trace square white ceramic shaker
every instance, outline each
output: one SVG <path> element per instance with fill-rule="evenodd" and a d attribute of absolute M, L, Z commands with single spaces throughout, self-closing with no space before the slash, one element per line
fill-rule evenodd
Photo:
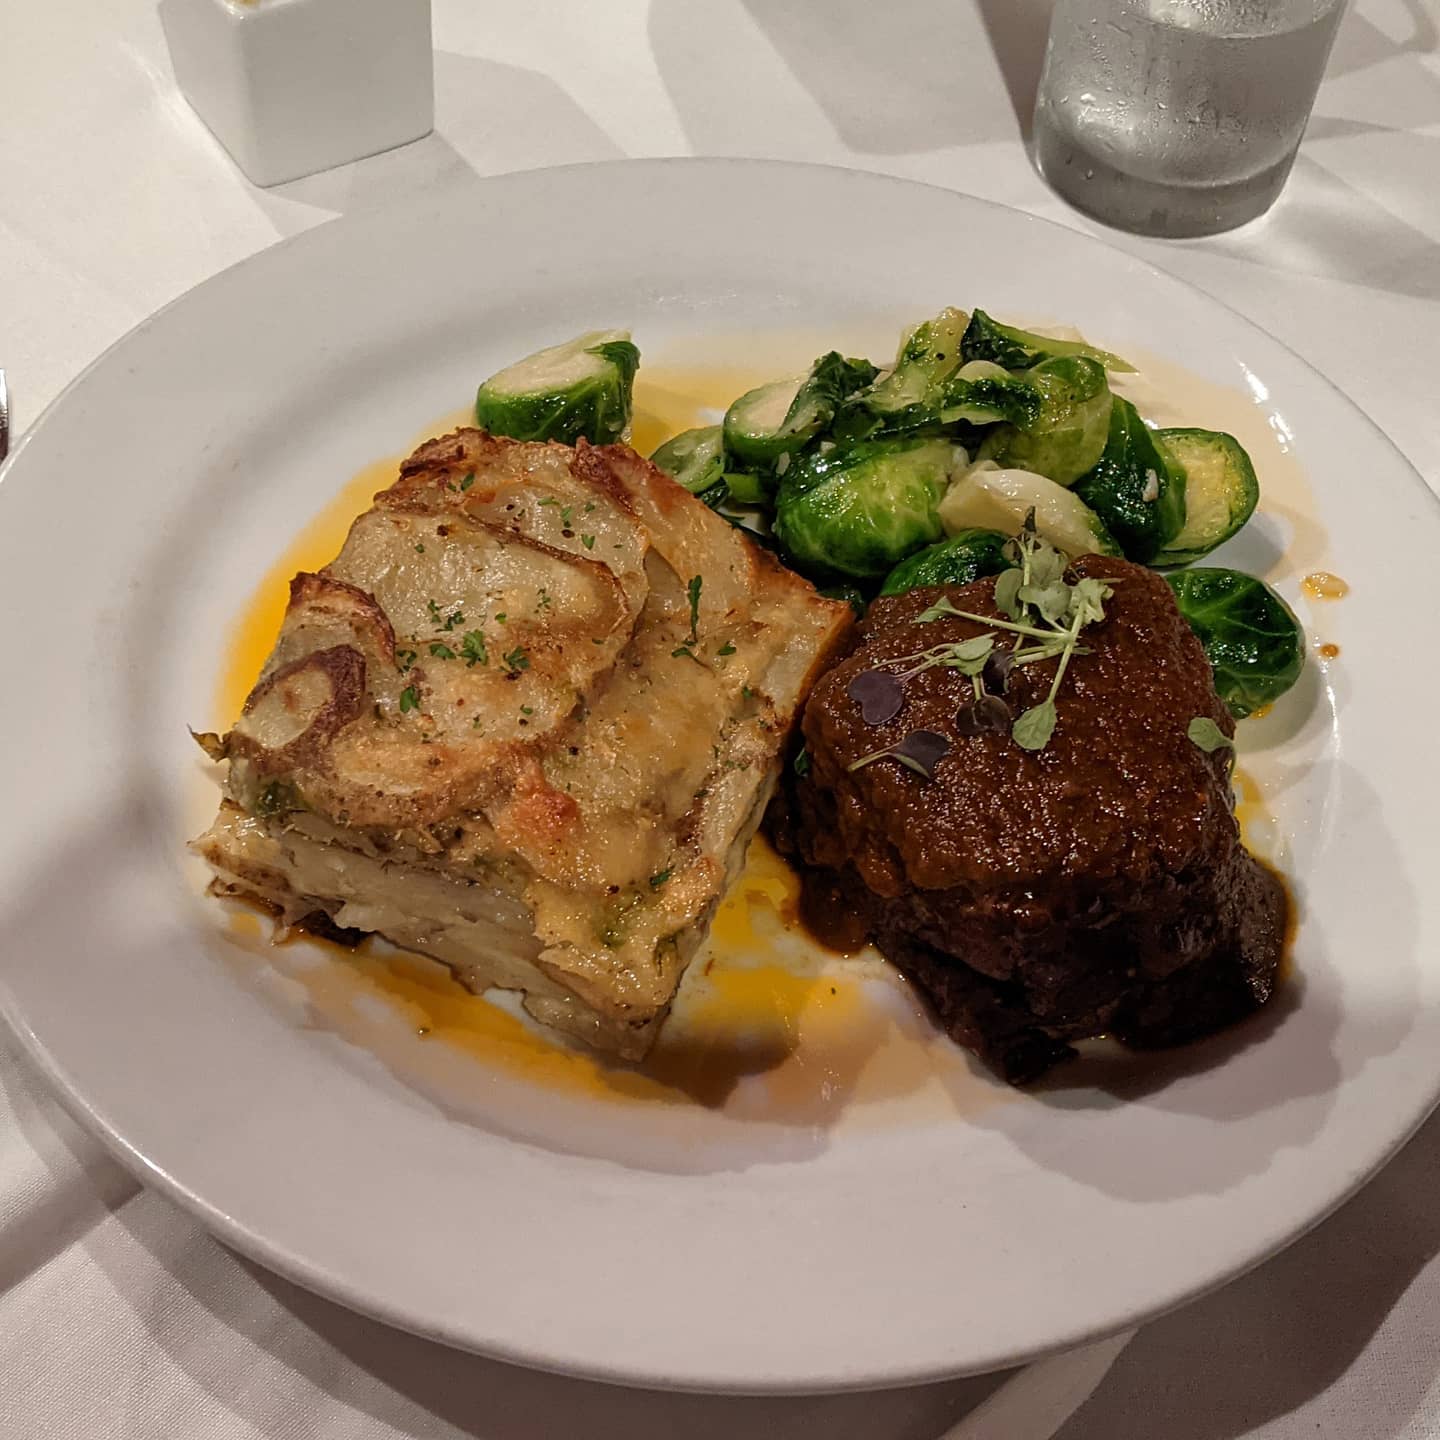
<path fill-rule="evenodd" d="M 160 0 L 159 10 L 179 86 L 194 109 L 252 181 L 267 187 L 371 155 L 422 137 L 433 129 L 433 66 L 430 0 Z"/>

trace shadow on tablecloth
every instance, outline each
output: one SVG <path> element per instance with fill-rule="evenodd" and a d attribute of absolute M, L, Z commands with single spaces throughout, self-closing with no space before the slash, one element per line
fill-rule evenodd
<path fill-rule="evenodd" d="M 1408 1432 L 1436 1385 L 1440 1356 L 1440 1245 L 1440 1206 L 1436 1200 L 1440 1161 L 1440 1118 L 1437 1113 L 1380 1176 L 1330 1220 L 1275 1259 L 1218 1293 L 1143 1329 L 1093 1395 L 1056 1438 L 1062 1440 L 1238 1440 L 1320 1398 L 1324 1415 L 1286 1432 L 1385 1440 Z M 1366 1349 L 1369 1384 L 1348 1384 L 1347 1375 Z M 1408 1314 L 1387 1334 L 1387 1323 L 1403 1303 Z"/>

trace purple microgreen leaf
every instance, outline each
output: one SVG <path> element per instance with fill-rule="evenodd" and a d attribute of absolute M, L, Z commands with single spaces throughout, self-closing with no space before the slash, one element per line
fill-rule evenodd
<path fill-rule="evenodd" d="M 895 757 L 930 778 L 937 763 L 949 753 L 952 745 L 948 738 L 936 732 L 927 730 L 917 730 L 909 734 L 892 749 Z"/>
<path fill-rule="evenodd" d="M 892 759 L 928 779 L 933 779 L 933 766 L 950 751 L 951 746 L 948 738 L 933 731 L 921 730 L 912 732 L 895 745 L 872 752 L 850 763 L 847 768 L 851 773 L 882 759 Z"/>
<path fill-rule="evenodd" d="M 981 729 L 986 729 L 1003 734 L 1010 730 L 1013 720 L 1013 713 L 1009 705 L 997 695 L 986 694 L 975 701 L 973 707 L 977 723 Z"/>
<path fill-rule="evenodd" d="M 893 718 L 903 706 L 903 689 L 894 675 L 878 670 L 867 670 L 855 676 L 847 688 L 848 696 L 860 706 L 862 718 L 867 725 L 873 726 L 883 724 Z"/>
<path fill-rule="evenodd" d="M 981 678 L 986 689 L 1002 695 L 1008 690 L 1009 678 L 1014 662 L 1013 649 L 997 649 L 991 651 L 986 660 Z"/>
<path fill-rule="evenodd" d="M 994 695 L 984 694 L 975 699 L 971 704 L 961 707 L 956 717 L 956 728 L 963 737 L 974 737 L 989 732 L 1005 734 L 1010 731 L 1013 718 L 1012 711 L 1005 701 Z"/>

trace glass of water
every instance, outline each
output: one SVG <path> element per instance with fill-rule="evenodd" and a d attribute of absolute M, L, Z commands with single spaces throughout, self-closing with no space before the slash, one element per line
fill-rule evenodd
<path fill-rule="evenodd" d="M 1035 161 L 1052 188 L 1077 208 L 1111 225 L 1138 233 L 1170 237 L 1196 236 L 1226 231 L 1265 212 L 1278 196 L 1290 171 L 1331 50 L 1346 0 L 1057 0 L 1035 112 Z"/>

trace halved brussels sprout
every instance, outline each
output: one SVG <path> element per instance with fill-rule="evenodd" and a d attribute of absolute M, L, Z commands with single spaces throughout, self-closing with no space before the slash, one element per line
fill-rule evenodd
<path fill-rule="evenodd" d="M 803 384 L 801 376 L 766 383 L 743 394 L 731 404 L 725 415 L 722 428 L 725 447 L 741 464 L 756 466 L 772 466 L 781 455 L 790 453 L 804 444 L 803 439 L 781 435 L 781 430 Z"/>
<path fill-rule="evenodd" d="M 1236 719 L 1244 719 L 1285 693 L 1299 677 L 1305 661 L 1305 642 L 1300 623 L 1285 601 L 1263 581 L 1238 571 L 1215 567 L 1197 567 L 1166 576 L 1182 614 L 1200 639 L 1213 670 L 1217 692 Z"/>
<path fill-rule="evenodd" d="M 1185 525 L 1153 560 L 1157 566 L 1178 566 L 1200 559 L 1232 536 L 1246 524 L 1258 504 L 1259 486 L 1251 461 L 1240 443 L 1228 434 L 1198 429 L 1165 429 L 1154 432 L 1156 441 L 1185 472 Z"/>
<path fill-rule="evenodd" d="M 992 361 L 1010 370 L 1027 369 L 1047 359 L 1078 356 L 1095 361 L 1110 371 L 1132 373 L 1136 368 L 1117 356 L 1080 340 L 1057 339 L 1000 323 L 981 309 L 975 309 L 961 342 L 962 356 L 965 361 L 980 360 Z"/>
<path fill-rule="evenodd" d="M 475 409 L 477 424 L 492 434 L 530 441 L 556 441 L 570 445 L 583 436 L 596 445 L 618 441 L 630 422 L 633 382 L 641 357 L 627 330 L 593 331 L 563 344 L 541 350 L 491 376 L 478 388 Z"/>
<path fill-rule="evenodd" d="M 754 467 L 772 467 L 785 455 L 795 455 L 832 423 L 843 400 L 872 381 L 878 371 L 868 360 L 848 358 L 832 351 L 816 360 L 805 378 L 775 381 L 748 391 L 731 405 L 724 419 L 724 438 L 727 449 L 742 464 Z"/>
<path fill-rule="evenodd" d="M 899 594 L 918 587 L 937 585 L 966 585 L 980 577 L 998 573 L 1012 564 L 1004 552 L 1009 539 L 1005 534 L 989 529 L 966 528 L 904 559 L 890 571 L 880 590 L 881 595 Z"/>
<path fill-rule="evenodd" d="M 979 452 L 982 458 L 992 459 L 1003 468 L 1027 470 L 1068 486 L 1095 466 L 1104 452 L 1110 427 L 1112 399 L 1103 367 L 1093 359 L 1079 356 L 1044 360 L 1025 372 L 1022 378 L 1040 393 L 1039 411 L 1025 426 L 1006 425 L 988 434 Z"/>
<path fill-rule="evenodd" d="M 937 507 L 956 463 L 957 449 L 947 440 L 903 437 L 862 442 L 850 447 L 825 449 L 801 458 L 787 469 L 777 494 L 774 531 L 786 553 L 801 569 L 862 579 L 884 575 L 904 556 L 942 536 Z"/>
<path fill-rule="evenodd" d="M 975 465 L 953 484 L 938 508 L 946 532 L 954 536 L 975 528 L 997 530 L 1009 536 L 1023 529 L 1028 512 L 1034 510 L 1036 531 L 1043 539 L 1071 556 L 1092 553 L 1119 556 L 1121 549 L 1092 510 L 1068 490 L 1044 476 L 1023 470 L 996 468 L 991 461 Z"/>
<path fill-rule="evenodd" d="M 681 432 L 657 448 L 651 456 L 652 463 L 692 493 L 699 494 L 707 490 L 722 478 L 724 459 L 721 426 L 714 425 L 694 428 Z"/>

